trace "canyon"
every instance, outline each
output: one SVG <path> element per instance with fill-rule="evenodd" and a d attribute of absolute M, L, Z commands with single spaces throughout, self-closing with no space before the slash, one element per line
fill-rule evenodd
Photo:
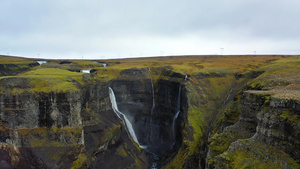
<path fill-rule="evenodd" d="M 290 55 L 247 55 L 219 56 L 180 56 L 90 61 L 86 60 L 45 60 L 40 64 L 41 60 L 7 56 L 0 56 L 0 168 L 89 168 L 93 169 L 104 168 L 153 168 L 186 168 L 296 168 L 300 168 L 300 75 L 300 56 Z"/>

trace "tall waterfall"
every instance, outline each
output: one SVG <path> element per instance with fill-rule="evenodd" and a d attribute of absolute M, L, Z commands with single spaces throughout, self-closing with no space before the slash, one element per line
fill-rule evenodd
<path fill-rule="evenodd" d="M 113 110 L 118 117 L 123 121 L 127 132 L 134 142 L 135 142 L 142 148 L 147 151 L 147 156 L 151 168 L 154 169 L 160 168 L 161 162 L 165 155 L 172 152 L 179 147 L 176 145 L 181 143 L 181 140 L 176 140 L 182 137 L 178 133 L 181 114 L 181 96 L 182 88 L 181 84 L 175 81 L 167 81 L 164 79 L 159 80 L 156 85 L 152 76 L 151 68 L 143 69 L 143 72 L 133 73 L 132 76 L 141 76 L 141 80 L 136 77 L 129 79 L 121 79 L 112 82 L 111 87 L 109 87 L 109 95 Z M 127 78 L 130 78 L 130 72 L 126 72 Z"/>
<path fill-rule="evenodd" d="M 177 101 L 177 111 L 173 119 L 172 128 L 173 132 L 173 136 L 174 142 L 172 146 L 172 148 L 175 144 L 176 140 L 176 120 L 177 120 L 180 113 L 180 109 L 181 97 L 181 86 L 180 84 L 179 89 Z"/>
<path fill-rule="evenodd" d="M 113 90 L 109 86 L 109 94 L 112 105 L 112 107 L 117 116 L 124 122 L 125 126 L 126 129 L 128 133 L 135 142 L 140 146 L 139 141 L 138 143 L 138 138 L 137 138 L 131 122 L 125 114 L 119 111 L 117 104 L 116 98 Z"/>
<path fill-rule="evenodd" d="M 155 132 L 155 127 L 153 123 L 154 123 L 153 121 L 154 115 L 155 111 L 154 113 L 155 105 L 155 96 L 154 87 L 153 80 L 151 72 L 151 70 L 152 69 L 148 68 L 149 72 L 148 70 L 149 74 L 151 83 L 152 95 L 152 102 L 151 115 L 150 119 L 149 132 L 147 140 L 151 143 L 151 141 L 153 137 L 153 132 Z"/>
<path fill-rule="evenodd" d="M 148 68 L 150 76 L 151 85 L 152 89 L 152 102 L 153 100 L 152 107 L 152 113 L 155 106 L 155 100 L 154 87 L 153 80 L 151 72 L 151 70 L 152 69 Z"/>

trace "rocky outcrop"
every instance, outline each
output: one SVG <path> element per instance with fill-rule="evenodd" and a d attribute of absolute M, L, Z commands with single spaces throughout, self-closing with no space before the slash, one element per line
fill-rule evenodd
<path fill-rule="evenodd" d="M 254 166 L 263 168 L 268 165 L 272 166 L 276 165 L 285 168 L 297 168 L 299 163 L 299 139 L 299 100 L 286 100 L 276 97 L 265 91 L 244 91 L 252 88 L 246 85 L 243 93 L 239 92 L 248 81 L 261 75 L 264 71 L 255 71 L 248 74 L 236 75 L 237 71 L 230 71 L 226 69 L 210 69 L 201 72 L 183 73 L 180 65 L 176 68 L 170 66 L 147 68 L 117 68 L 101 69 L 84 75 L 74 72 L 67 71 L 69 64 L 62 64 L 66 69 L 38 69 L 23 76 L 0 78 L 0 164 L 8 168 L 77 168 L 218 168 L 238 168 Z M 48 74 L 46 79 L 41 74 L 51 70 L 58 73 L 59 77 L 51 77 L 55 74 Z M 53 89 L 49 82 L 56 79 L 60 90 Z M 264 85 L 257 85 L 251 89 L 265 89 Z M 42 87 L 47 83 L 47 88 Z"/>
<path fill-rule="evenodd" d="M 299 148 L 300 144 L 299 125 L 299 102 L 295 100 L 286 100 L 270 96 L 267 92 L 261 91 L 248 91 L 243 93 L 241 108 L 241 114 L 238 122 L 231 126 L 226 127 L 223 132 L 215 135 L 212 139 L 210 145 L 210 152 L 208 153 L 208 157 L 210 168 L 239 168 L 248 166 L 252 166 L 258 168 L 270 167 L 291 168 L 299 168 Z"/>
<path fill-rule="evenodd" d="M 290 155 L 294 159 L 300 164 L 300 122 L 299 124 L 300 116 L 300 105 L 299 101 L 293 100 L 287 100 L 275 98 L 270 97 L 267 103 L 270 106 L 265 106 L 263 110 L 257 114 L 258 124 L 255 136 L 252 138 L 260 141 L 270 145 L 274 146 Z"/>
<path fill-rule="evenodd" d="M 144 168 L 148 165 L 156 163 L 157 167 L 162 165 L 158 160 L 157 154 L 160 159 L 165 159 L 179 147 L 181 143 L 181 120 L 183 112 L 181 106 L 181 88 L 180 81 L 184 80 L 181 75 L 179 80 L 175 77 L 170 76 L 173 80 L 152 79 L 151 71 L 147 68 L 140 69 L 129 69 L 121 72 L 114 80 L 108 81 L 100 81 L 92 77 L 94 75 L 85 76 L 85 80 L 80 91 L 52 92 L 30 92 L 30 78 L 9 78 L 1 80 L 0 110 L 1 128 L 0 132 L 2 144 L 6 146 L 13 146 L 17 148 L 27 147 L 28 151 L 32 152 L 29 156 L 33 158 L 39 157 L 42 168 L 61 168 L 63 163 L 67 164 L 63 166 L 75 166 L 79 167 L 88 166 L 92 168 L 99 168 L 96 166 L 105 166 L 105 168 L 122 168 L 126 165 L 136 168 Z M 128 130 L 128 126 L 120 123 L 121 121 L 113 111 L 109 94 L 109 88 L 114 90 L 120 111 L 128 113 L 131 122 L 139 141 L 137 142 L 141 145 L 147 145 L 147 149 L 141 149 L 127 134 Z M 74 152 L 70 157 L 63 158 L 60 152 L 62 149 Z M 119 159 L 121 156 L 123 160 L 122 164 L 112 163 L 108 163 L 107 159 Z M 47 153 L 52 148 L 53 154 L 60 153 L 53 161 Z M 13 166 L 20 165 L 15 163 Z M 146 152 L 150 153 L 146 156 Z"/>
<path fill-rule="evenodd" d="M 22 63 L 16 64 L 0 64 L 0 76 L 8 76 L 17 75 L 19 73 L 27 71 L 31 68 L 40 65 L 36 62 L 32 62 L 27 64 Z"/>

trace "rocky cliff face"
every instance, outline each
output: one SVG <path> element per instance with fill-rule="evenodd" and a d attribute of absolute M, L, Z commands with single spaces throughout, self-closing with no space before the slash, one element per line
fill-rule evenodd
<path fill-rule="evenodd" d="M 299 121 L 300 104 L 297 96 L 286 99 L 284 94 L 278 92 L 280 88 L 265 87 L 275 84 L 274 80 L 269 82 L 264 71 L 252 71 L 240 74 L 226 69 L 214 69 L 188 74 L 182 71 L 182 66 L 161 66 L 137 68 L 112 68 L 96 69 L 90 74 L 84 74 L 68 71 L 69 67 L 79 69 L 83 69 L 69 62 L 65 64 L 50 64 L 17 76 L 4 76 L 0 78 L 0 165 L 9 168 L 138 168 L 244 168 L 250 167 L 263 168 L 299 168 L 300 158 L 300 125 Z M 290 88 L 296 93 L 299 89 L 295 86 Z"/>
<path fill-rule="evenodd" d="M 267 92 L 259 91 L 246 91 L 241 98 L 242 103 L 240 108 L 241 110 L 241 114 L 239 120 L 233 125 L 226 127 L 222 133 L 216 135 L 212 138 L 208 155 L 208 159 L 210 159 L 209 168 L 240 168 L 250 166 L 258 168 L 270 167 L 289 168 L 299 168 L 299 138 L 299 102 L 295 100 L 287 100 L 271 97 Z M 246 161 L 245 158 L 248 158 L 252 160 Z"/>
<path fill-rule="evenodd" d="M 80 91 L 60 92 L 18 92 L 11 92 L 13 88 L 29 89 L 28 79 L 20 78 L 1 79 L 1 83 L 4 89 L 0 97 L 1 137 L 1 142 L 4 147 L 12 146 L 19 149 L 26 146 L 31 155 L 23 154 L 18 155 L 23 159 L 27 156 L 40 159 L 39 167 L 43 168 L 80 167 L 111 168 L 122 168 L 126 165 L 136 168 L 144 168 L 148 165 L 148 160 L 156 165 L 161 165 L 158 158 L 163 159 L 181 145 L 181 114 L 181 89 L 180 82 L 183 78 L 172 80 L 158 80 L 154 83 L 150 69 L 129 69 L 120 73 L 119 78 L 106 82 L 102 82 L 89 77 Z M 130 134 L 128 124 L 114 112 L 109 95 L 109 89 L 114 90 L 119 110 L 124 113 L 129 120 L 133 131 L 136 136 L 135 140 Z M 4 164 L 12 167 L 20 166 L 19 162 L 6 159 Z M 73 152 L 71 157 L 63 158 L 62 149 Z M 113 163 L 113 159 L 123 157 L 122 163 Z M 53 149 L 53 153 L 47 154 L 48 149 Z M 10 149 L 4 148 L 4 152 L 9 153 Z M 58 155 L 53 159 L 54 154 Z"/>

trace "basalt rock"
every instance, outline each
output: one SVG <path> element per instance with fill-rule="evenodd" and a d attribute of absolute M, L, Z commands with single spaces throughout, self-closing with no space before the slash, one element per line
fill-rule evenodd
<path fill-rule="evenodd" d="M 238 122 L 231 126 L 226 127 L 222 133 L 216 135 L 212 138 L 208 155 L 210 162 L 209 168 L 239 168 L 249 166 L 260 168 L 268 167 L 291 168 L 299 168 L 299 152 L 300 148 L 299 119 L 299 102 L 295 100 L 286 100 L 272 97 L 266 93 L 254 92 L 251 91 L 245 92 L 242 98 L 241 114 Z M 219 145 L 223 145 L 222 149 Z M 249 160 L 246 161 L 247 157 Z"/>
<path fill-rule="evenodd" d="M 260 75 L 262 71 L 240 75 L 235 72 L 209 73 L 196 73 L 189 75 L 173 70 L 171 66 L 166 67 L 121 69 L 114 72 L 114 76 L 106 79 L 97 77 L 98 72 L 82 75 L 84 81 L 80 82 L 73 79 L 66 79 L 75 83 L 79 90 L 59 92 L 54 90 L 34 92 L 30 90 L 30 77 L 9 77 L 0 79 L 1 90 L 0 99 L 0 165 L 7 168 L 138 168 L 233 168 L 246 167 L 252 165 L 263 167 L 260 163 L 278 164 L 283 168 L 296 168 L 300 162 L 299 101 L 293 100 L 285 100 L 273 97 L 268 94 L 250 91 L 243 93 L 239 92 L 247 81 Z M 253 163 L 246 160 L 253 159 Z"/>

